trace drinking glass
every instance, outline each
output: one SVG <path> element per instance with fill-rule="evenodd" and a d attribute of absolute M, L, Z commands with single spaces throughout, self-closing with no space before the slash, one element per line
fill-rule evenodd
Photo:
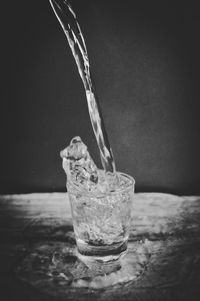
<path fill-rule="evenodd" d="M 130 176 L 123 173 L 117 172 L 117 176 L 120 180 L 118 186 L 111 190 L 103 193 L 94 194 L 93 192 L 85 191 L 78 186 L 68 180 L 67 183 L 67 187 L 71 208 L 73 223 L 78 254 L 81 260 L 88 262 L 89 261 L 97 261 L 101 263 L 105 263 L 117 261 L 120 257 L 126 253 L 129 234 L 131 215 L 131 211 L 135 185 L 134 179 Z"/>

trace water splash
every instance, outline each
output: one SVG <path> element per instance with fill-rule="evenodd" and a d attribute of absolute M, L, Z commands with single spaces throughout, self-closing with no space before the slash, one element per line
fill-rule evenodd
<path fill-rule="evenodd" d="M 115 173 L 116 169 L 114 160 L 111 148 L 109 142 L 103 119 L 101 112 L 100 105 L 98 101 L 91 75 L 90 66 L 86 45 L 83 36 L 80 26 L 78 22 L 75 14 L 71 6 L 67 0 L 49 0 L 53 10 L 67 38 L 70 47 L 78 68 L 78 71 L 82 80 L 85 89 L 89 113 L 93 129 L 97 142 L 100 152 L 101 161 L 105 171 Z"/>

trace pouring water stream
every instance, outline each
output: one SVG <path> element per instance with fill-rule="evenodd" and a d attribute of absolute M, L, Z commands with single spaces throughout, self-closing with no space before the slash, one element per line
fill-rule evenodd
<path fill-rule="evenodd" d="M 100 105 L 98 101 L 91 75 L 90 66 L 87 50 L 85 42 L 80 26 L 78 22 L 75 14 L 68 0 L 49 0 L 53 10 L 66 36 L 74 58 L 76 62 L 80 76 L 82 80 L 85 90 L 87 101 L 90 118 L 93 129 L 99 149 L 102 165 L 105 171 L 115 174 L 116 170 L 115 164 L 112 151 L 109 142 L 103 119 L 101 112 Z"/>

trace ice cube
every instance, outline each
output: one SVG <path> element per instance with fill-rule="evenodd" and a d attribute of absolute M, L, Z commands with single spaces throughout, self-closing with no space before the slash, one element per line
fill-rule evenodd
<path fill-rule="evenodd" d="M 98 182 L 98 175 L 97 168 L 90 155 L 87 149 L 87 146 L 82 142 L 81 138 L 77 136 L 72 139 L 70 145 L 63 150 L 62 150 L 60 154 L 63 160 L 63 167 L 66 173 L 68 180 L 79 185 L 83 185 L 86 189 L 90 191 Z"/>

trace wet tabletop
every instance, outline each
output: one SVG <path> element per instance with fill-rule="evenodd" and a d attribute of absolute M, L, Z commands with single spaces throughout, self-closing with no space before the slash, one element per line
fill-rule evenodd
<path fill-rule="evenodd" d="M 124 266 L 122 270 L 107 276 L 94 278 L 76 258 L 75 253 L 75 243 L 69 201 L 66 193 L 12 195 L 0 196 L 0 272 L 1 300 L 55 300 L 174 300 L 200 300 L 200 196 L 180 196 L 158 193 L 136 193 L 132 205 L 132 218 L 128 257 L 124 261 Z"/>

